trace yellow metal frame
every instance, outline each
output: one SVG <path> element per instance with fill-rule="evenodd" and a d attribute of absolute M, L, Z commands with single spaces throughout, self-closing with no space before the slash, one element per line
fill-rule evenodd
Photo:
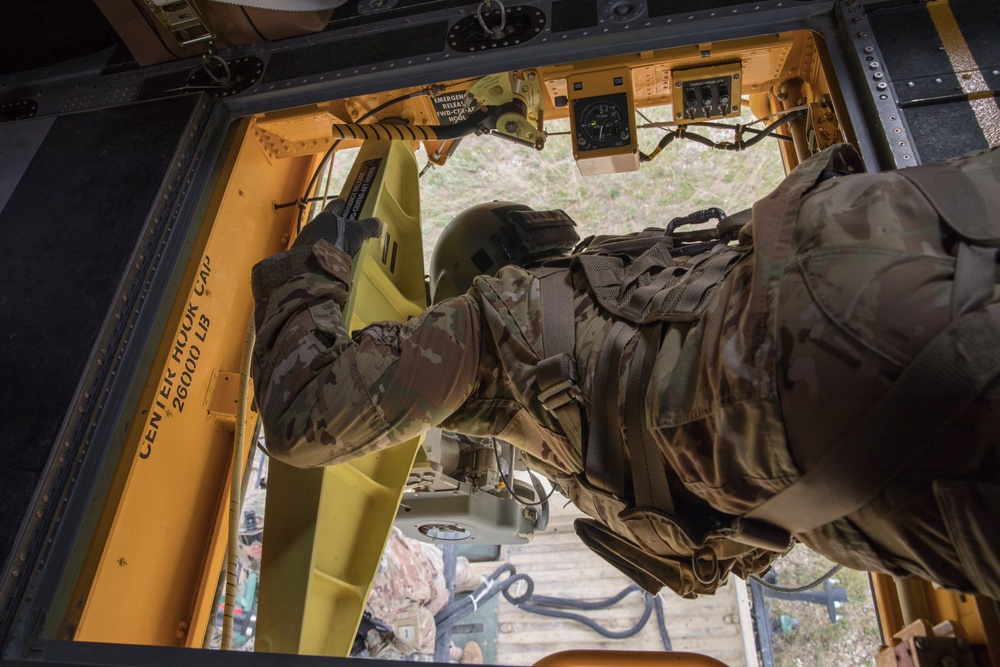
<path fill-rule="evenodd" d="M 415 440 L 339 465 L 317 469 L 297 469 L 272 460 L 270 464 L 255 651 L 340 656 L 348 656 L 420 440 Z M 416 163 L 411 143 L 376 141 L 363 144 L 342 195 L 356 218 L 377 217 L 384 223 L 383 235 L 368 242 L 354 262 L 351 295 L 344 309 L 352 330 L 378 320 L 403 321 L 422 312 L 426 305 Z"/>
<path fill-rule="evenodd" d="M 125 447 L 77 582 L 65 617 L 58 620 L 57 636 L 86 641 L 201 647 L 214 605 L 225 547 L 229 481 L 232 465 L 236 404 L 235 389 L 246 330 L 253 307 L 248 276 L 253 263 L 284 248 L 295 210 L 274 211 L 271 202 L 297 198 L 314 158 L 289 159 L 272 165 L 249 132 L 249 119 L 235 127 L 231 148 L 222 163 L 217 189 L 210 201 L 202 229 L 195 241 L 136 413 L 131 419 Z M 256 413 L 249 417 L 244 444 L 252 451 Z"/>
<path fill-rule="evenodd" d="M 895 660 L 891 659 L 891 649 L 905 629 L 916 623 L 924 622 L 927 628 L 945 627 L 973 645 L 985 646 L 991 665 L 1000 665 L 1000 615 L 993 602 L 989 599 L 939 588 L 927 581 L 914 577 L 898 579 L 886 574 L 871 573 L 874 603 L 878 612 L 883 643 L 889 648 L 883 648 L 884 657 L 880 657 L 878 664 L 895 664 Z"/>

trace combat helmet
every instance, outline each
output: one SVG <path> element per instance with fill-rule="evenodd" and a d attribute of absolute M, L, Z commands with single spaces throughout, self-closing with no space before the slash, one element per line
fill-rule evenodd
<path fill-rule="evenodd" d="M 566 254 L 574 248 L 580 239 L 574 228 L 576 223 L 562 210 L 536 211 L 525 205 L 508 202 L 495 201 L 470 207 L 453 218 L 443 230 L 434 249 L 430 263 L 430 293 L 432 303 L 463 294 L 470 288 L 475 278 L 481 275 L 493 275 L 505 265 L 529 266 L 544 259 Z"/>

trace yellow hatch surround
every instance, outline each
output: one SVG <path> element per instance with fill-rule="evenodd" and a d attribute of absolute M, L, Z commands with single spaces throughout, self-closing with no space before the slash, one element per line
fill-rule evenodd
<path fill-rule="evenodd" d="M 296 198 L 315 158 L 309 156 L 270 164 L 249 132 L 250 120 L 238 124 L 202 229 L 195 242 L 136 413 L 131 419 L 126 445 L 65 617 L 56 632 L 59 637 L 87 641 L 202 647 L 215 599 L 225 548 L 229 481 L 232 462 L 239 364 L 252 307 L 249 274 L 253 263 L 284 248 L 294 219 L 294 208 L 276 212 L 271 202 Z M 245 446 L 252 452 L 257 413 L 249 414 Z"/>

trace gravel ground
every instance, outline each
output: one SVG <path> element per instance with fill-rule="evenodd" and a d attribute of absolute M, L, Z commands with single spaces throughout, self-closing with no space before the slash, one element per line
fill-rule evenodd
<path fill-rule="evenodd" d="M 841 617 L 837 622 L 831 622 L 826 608 L 817 604 L 800 601 L 769 599 L 772 623 L 780 623 L 782 615 L 798 621 L 798 627 L 790 632 L 773 634 L 775 666 L 780 667 L 845 667 L 874 665 L 875 657 L 881 642 L 867 573 L 843 569 L 834 575 L 837 584 L 847 591 L 847 601 L 838 611 Z M 830 569 L 835 564 L 799 545 L 787 556 L 776 563 L 777 583 L 783 586 L 796 586 L 811 581 Z M 790 625 L 786 618 L 785 626 Z"/>

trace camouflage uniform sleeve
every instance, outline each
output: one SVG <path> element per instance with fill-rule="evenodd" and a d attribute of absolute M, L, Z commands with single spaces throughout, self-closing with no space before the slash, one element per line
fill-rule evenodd
<path fill-rule="evenodd" d="M 347 300 L 352 258 L 322 239 L 311 246 L 293 248 L 263 261 L 252 270 L 257 338 L 254 354 L 255 386 L 270 455 L 293 465 L 304 467 L 334 464 L 411 439 L 455 412 L 475 389 L 480 350 L 480 312 L 475 297 L 464 296 L 442 303 L 405 323 L 379 322 L 351 335 L 343 322 L 342 305 Z"/>

